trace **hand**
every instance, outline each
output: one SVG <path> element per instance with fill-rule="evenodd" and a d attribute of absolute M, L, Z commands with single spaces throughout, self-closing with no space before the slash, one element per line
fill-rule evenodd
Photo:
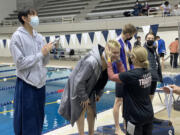
<path fill-rule="evenodd" d="M 41 51 L 44 56 L 46 56 L 50 51 L 51 49 L 52 51 L 53 45 L 52 43 L 49 43 L 43 46 Z"/>
<path fill-rule="evenodd" d="M 80 104 L 83 108 L 87 108 L 90 103 L 90 100 L 88 99 L 85 101 L 81 102 L 81 104 Z"/>
<path fill-rule="evenodd" d="M 96 102 L 99 102 L 100 98 L 101 97 L 97 95 L 95 99 Z"/>
<path fill-rule="evenodd" d="M 108 59 L 109 57 L 111 60 L 112 54 L 108 46 L 106 46 L 105 49 L 105 53 Z"/>
<path fill-rule="evenodd" d="M 175 92 L 179 90 L 179 87 L 175 85 L 169 85 L 169 87 L 173 89 L 173 92 Z M 166 92 L 164 93 L 168 93 L 169 94 L 170 93 L 170 89 L 169 88 L 165 86 L 166 87 L 161 88 Z"/>
<path fill-rule="evenodd" d="M 52 51 L 53 46 L 52 42 L 49 43 L 45 45 L 50 53 L 51 49 Z"/>
<path fill-rule="evenodd" d="M 41 51 L 44 57 L 45 56 L 49 53 L 49 52 L 47 47 L 45 46 L 43 46 L 41 50 Z"/>
<path fill-rule="evenodd" d="M 169 94 L 170 93 L 170 89 L 168 87 L 164 87 L 161 89 L 165 91 L 164 92 Z"/>
<path fill-rule="evenodd" d="M 178 93 L 179 90 L 180 92 L 180 87 L 179 87 L 175 85 L 169 85 L 173 90 L 174 93 Z"/>

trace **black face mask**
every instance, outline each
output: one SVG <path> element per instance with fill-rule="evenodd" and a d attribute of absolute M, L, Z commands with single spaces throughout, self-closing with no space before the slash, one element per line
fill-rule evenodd
<path fill-rule="evenodd" d="M 133 63 L 129 55 L 128 57 L 128 61 L 131 66 Z"/>
<path fill-rule="evenodd" d="M 154 42 L 154 40 L 147 40 L 147 45 L 149 46 L 153 46 Z"/>
<path fill-rule="evenodd" d="M 132 39 L 132 37 L 129 38 L 124 41 L 127 42 L 127 41 Z"/>

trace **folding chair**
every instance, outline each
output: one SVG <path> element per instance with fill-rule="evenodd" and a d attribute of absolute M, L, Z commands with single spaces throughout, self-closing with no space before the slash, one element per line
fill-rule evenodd
<path fill-rule="evenodd" d="M 180 86 L 180 74 L 179 74 L 175 76 L 174 79 L 174 84 L 178 86 Z"/>

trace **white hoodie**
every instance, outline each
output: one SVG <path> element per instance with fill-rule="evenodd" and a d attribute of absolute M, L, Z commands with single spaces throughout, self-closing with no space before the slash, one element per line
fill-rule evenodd
<path fill-rule="evenodd" d="M 46 76 L 47 70 L 45 67 L 49 60 L 49 56 L 46 56 L 44 57 L 41 51 L 42 48 L 45 44 L 42 35 L 38 34 L 37 32 L 33 30 L 33 36 L 29 34 L 25 28 L 20 26 L 12 36 L 10 44 L 10 50 L 13 57 L 14 62 L 16 66 L 16 71 L 17 77 L 21 78 L 23 80 L 27 83 L 38 88 L 40 88 L 44 86 L 46 82 Z"/>

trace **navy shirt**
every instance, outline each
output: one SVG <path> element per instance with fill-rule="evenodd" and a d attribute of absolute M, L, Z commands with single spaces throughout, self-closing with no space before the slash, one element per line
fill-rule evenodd
<path fill-rule="evenodd" d="M 139 124 L 140 125 L 145 123 L 148 121 L 153 119 L 153 114 L 154 116 L 152 104 L 149 96 L 150 94 L 151 79 L 152 80 L 151 74 L 148 70 L 141 68 L 136 68 L 138 69 L 133 69 L 129 71 L 121 73 L 119 75 L 120 80 L 122 81 L 124 85 L 123 92 L 123 116 L 127 122 L 128 121 L 129 121 L 137 125 Z"/>

